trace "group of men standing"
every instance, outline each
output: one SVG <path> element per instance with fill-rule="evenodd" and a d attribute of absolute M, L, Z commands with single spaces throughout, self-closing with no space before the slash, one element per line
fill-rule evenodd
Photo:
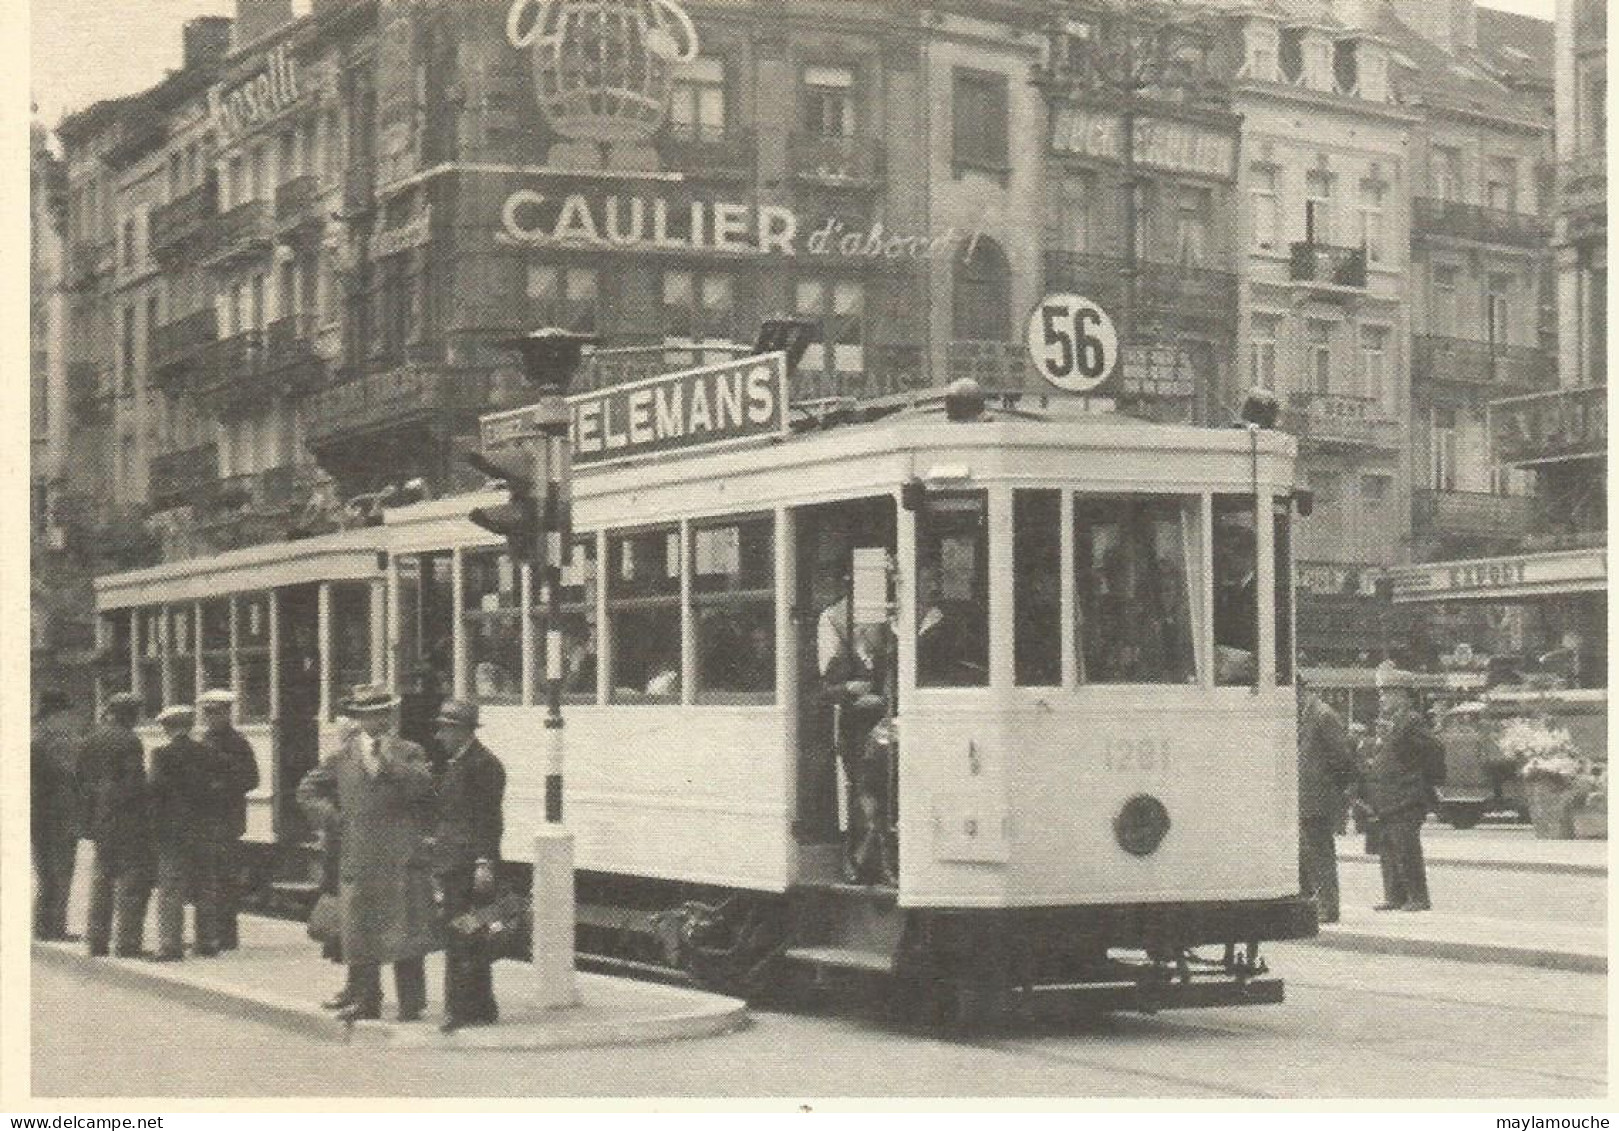
<path fill-rule="evenodd" d="M 1334 838 L 1350 804 L 1360 810 L 1369 822 L 1372 844 L 1380 859 L 1384 898 L 1373 910 L 1417 912 L 1432 908 L 1419 834 L 1426 815 L 1437 807 L 1431 768 L 1444 757 L 1437 739 L 1415 706 L 1411 682 L 1389 664 L 1377 672 L 1379 716 L 1364 750 L 1357 749 L 1340 717 L 1312 690 L 1301 685 L 1299 699 L 1299 769 L 1300 875 L 1302 892 L 1316 901 L 1321 923 L 1337 922 L 1341 911 Z"/>
<path fill-rule="evenodd" d="M 66 912 L 78 840 L 87 838 L 94 846 L 85 938 L 91 956 L 149 957 L 160 962 L 183 959 L 183 918 L 186 901 L 195 904 L 194 954 L 206 958 L 238 946 L 236 874 L 246 822 L 246 797 L 260 782 L 251 744 L 231 725 L 232 693 L 213 689 L 198 698 L 198 708 L 175 704 L 157 716 L 168 741 L 152 750 L 150 765 L 135 726 L 140 708 L 136 697 L 124 691 L 108 697 L 101 722 L 86 735 L 77 734 L 66 697 L 53 689 L 42 693 L 32 741 L 33 842 L 36 876 L 34 932 L 37 939 L 68 939 Z M 158 894 L 158 949 L 154 954 L 144 947 L 146 916 L 155 882 Z M 201 708 L 202 738 L 191 737 Z"/>

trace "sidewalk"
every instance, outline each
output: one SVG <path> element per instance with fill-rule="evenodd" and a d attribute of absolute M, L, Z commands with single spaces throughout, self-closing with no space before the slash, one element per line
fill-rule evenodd
<path fill-rule="evenodd" d="M 1607 874 L 1608 846 L 1607 840 L 1540 840 L 1528 825 L 1488 825 L 1460 831 L 1431 821 L 1423 829 L 1423 852 L 1429 867 L 1465 867 L 1528 872 L 1603 875 Z M 1338 838 L 1338 858 L 1342 861 L 1376 861 L 1376 857 L 1364 853 L 1364 836 L 1352 833 Z"/>
<path fill-rule="evenodd" d="M 1340 923 L 1323 925 L 1311 944 L 1327 948 L 1412 957 L 1424 957 L 1474 963 L 1502 964 L 1587 973 L 1607 974 L 1608 938 L 1601 928 L 1542 922 L 1514 921 L 1453 913 L 1440 909 L 1420 913 L 1380 912 L 1345 906 Z"/>

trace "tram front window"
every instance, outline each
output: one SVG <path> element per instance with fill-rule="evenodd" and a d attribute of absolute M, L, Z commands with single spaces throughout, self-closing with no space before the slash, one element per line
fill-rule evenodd
<path fill-rule="evenodd" d="M 1013 567 L 1014 571 L 1014 669 L 1017 686 L 1057 686 L 1062 680 L 1061 638 L 1061 549 L 1060 545 L 1061 493 L 1055 490 L 1018 490 L 1014 495 Z"/>
<path fill-rule="evenodd" d="M 1197 574 L 1191 559 L 1194 500 L 1168 496 L 1125 496 L 1108 498 L 1076 497 L 1074 511 L 1078 666 L 1080 683 L 1187 683 L 1196 681 L 1189 579 Z"/>
<path fill-rule="evenodd" d="M 917 520 L 917 683 L 922 687 L 985 686 L 989 681 L 987 496 L 983 491 L 931 494 Z"/>
<path fill-rule="evenodd" d="M 1215 675 L 1217 685 L 1244 686 L 1253 684 L 1256 678 L 1258 639 L 1257 546 L 1253 497 L 1248 496 L 1216 496 L 1213 501 L 1213 540 Z"/>
<path fill-rule="evenodd" d="M 329 681 L 329 699 L 334 705 L 342 701 L 353 687 L 371 682 L 371 596 L 369 583 L 333 583 L 330 593 L 331 652 Z"/>

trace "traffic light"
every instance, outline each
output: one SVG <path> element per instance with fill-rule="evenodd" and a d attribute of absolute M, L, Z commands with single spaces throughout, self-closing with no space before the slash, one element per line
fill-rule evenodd
<path fill-rule="evenodd" d="M 752 351 L 753 356 L 781 351 L 785 353 L 789 374 L 795 370 L 807 349 L 821 330 L 820 322 L 800 318 L 772 317 L 763 320 Z"/>
<path fill-rule="evenodd" d="M 542 563 L 540 523 L 541 509 L 535 493 L 535 481 L 526 471 L 478 453 L 468 453 L 465 459 L 472 467 L 492 480 L 498 481 L 509 494 L 509 502 L 498 506 L 473 508 L 468 515 L 470 521 L 482 529 L 506 538 L 509 553 L 514 562 Z"/>
<path fill-rule="evenodd" d="M 559 394 L 565 393 L 582 360 L 584 347 L 596 344 L 596 336 L 578 333 L 555 327 L 547 327 L 516 337 L 506 339 L 500 344 L 521 353 L 523 363 L 523 374 L 526 381 L 543 389 L 550 389 Z"/>

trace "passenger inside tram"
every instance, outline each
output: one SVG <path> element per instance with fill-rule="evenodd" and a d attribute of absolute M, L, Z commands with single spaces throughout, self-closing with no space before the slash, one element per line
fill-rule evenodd
<path fill-rule="evenodd" d="M 1213 620 L 1216 651 L 1216 683 L 1223 685 L 1245 685 L 1253 682 L 1257 672 L 1258 607 L 1257 594 L 1257 550 L 1252 503 L 1244 497 L 1216 499 L 1213 546 L 1214 594 Z"/>

